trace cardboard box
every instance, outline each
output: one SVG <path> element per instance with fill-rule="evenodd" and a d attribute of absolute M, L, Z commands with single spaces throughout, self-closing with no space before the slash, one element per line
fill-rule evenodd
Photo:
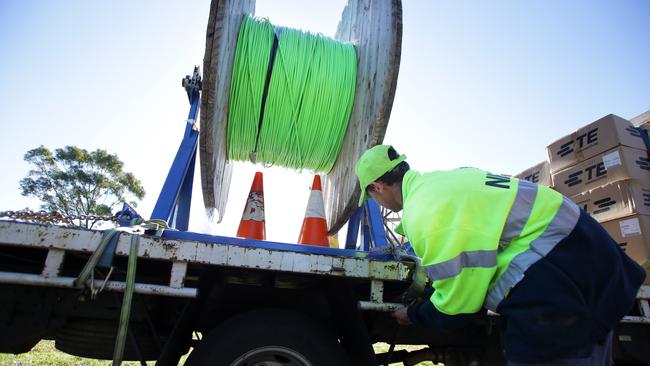
<path fill-rule="evenodd" d="M 551 174 L 554 189 L 567 196 L 571 197 L 583 192 L 617 181 L 629 179 L 635 179 L 641 182 L 646 182 L 650 181 L 650 163 L 647 151 L 623 146 L 620 146 L 595 157 L 588 159 L 561 171 Z"/>
<path fill-rule="evenodd" d="M 650 120 L 649 122 L 639 126 L 638 128 L 642 129 L 646 131 L 650 134 Z"/>
<path fill-rule="evenodd" d="M 630 120 L 633 124 L 642 130 L 647 135 L 646 140 L 646 149 L 650 150 L 650 110 L 649 110 L 637 116 Z"/>
<path fill-rule="evenodd" d="M 546 186 L 551 186 L 551 179 L 548 161 L 544 161 L 515 175 L 514 177 L 532 182 Z"/>
<path fill-rule="evenodd" d="M 630 120 L 630 121 L 633 125 L 638 127 L 641 126 L 646 125 L 650 125 L 650 110 L 647 111 L 631 119 Z"/>
<path fill-rule="evenodd" d="M 554 173 L 573 165 L 602 153 L 620 145 L 641 149 L 645 149 L 645 145 L 639 131 L 628 121 L 615 115 L 611 114 L 579 129 L 573 133 L 558 140 L 548 146 L 547 151 L 549 157 L 550 171 Z"/>
<path fill-rule="evenodd" d="M 570 197 L 575 202 L 593 217 L 600 222 L 607 221 L 626 216 L 632 215 L 637 213 L 650 216 L 650 182 L 640 182 L 632 180 L 626 180 L 613 183 Z"/>
<path fill-rule="evenodd" d="M 636 128 L 641 132 L 641 134 L 646 146 L 646 151 L 647 149 L 650 153 L 650 121 L 649 121 L 644 124 Z"/>
<path fill-rule="evenodd" d="M 634 215 L 605 222 L 601 224 L 626 253 L 630 257 L 646 269 L 646 279 L 644 284 L 650 284 L 650 216 L 640 215 Z"/>

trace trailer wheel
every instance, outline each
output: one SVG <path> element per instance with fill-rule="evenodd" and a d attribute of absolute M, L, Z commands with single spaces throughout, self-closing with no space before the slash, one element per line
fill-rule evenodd
<path fill-rule="evenodd" d="M 186 366 L 224 365 L 241 366 L 309 366 L 350 365 L 349 359 L 334 334 L 313 320 L 299 313 L 278 309 L 265 309 L 241 314 L 228 320 L 205 336 L 188 358 Z"/>

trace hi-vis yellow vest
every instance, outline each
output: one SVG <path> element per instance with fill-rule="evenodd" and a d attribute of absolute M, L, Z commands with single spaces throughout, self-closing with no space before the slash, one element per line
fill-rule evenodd
<path fill-rule="evenodd" d="M 575 204 L 552 189 L 522 180 L 492 174 L 473 168 L 462 168 L 449 171 L 441 171 L 422 174 L 411 170 L 405 174 L 402 186 L 403 203 L 402 220 L 396 231 L 408 238 L 417 256 L 421 258 L 425 271 L 431 280 L 435 291 L 431 298 L 433 305 L 441 312 L 450 315 L 478 312 L 483 306 L 494 311 L 510 290 L 524 277 L 524 273 L 529 267 L 547 254 L 560 241 L 572 231 L 580 215 L 580 210 Z"/>

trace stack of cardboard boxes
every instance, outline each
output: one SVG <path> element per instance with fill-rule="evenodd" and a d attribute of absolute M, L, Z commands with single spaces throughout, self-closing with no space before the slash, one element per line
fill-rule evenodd
<path fill-rule="evenodd" d="M 570 198 L 602 224 L 610 234 L 632 258 L 648 269 L 650 265 L 650 163 L 648 151 L 642 132 L 629 121 L 614 115 L 608 115 L 554 142 L 547 147 L 548 162 L 541 163 L 515 176 L 549 186 Z M 650 110 L 635 119 L 636 125 L 650 129 Z M 650 284 L 650 270 L 648 270 L 646 284 Z"/>

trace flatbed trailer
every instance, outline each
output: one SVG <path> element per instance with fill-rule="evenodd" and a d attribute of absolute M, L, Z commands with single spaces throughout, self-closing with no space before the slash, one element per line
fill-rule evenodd
<path fill-rule="evenodd" d="M 415 262 L 393 259 L 391 253 L 303 246 L 167 230 L 161 236 L 123 232 L 116 242 L 112 273 L 106 281 L 106 269 L 95 268 L 96 278 L 89 278 L 81 286 L 74 282 L 102 240 L 102 231 L 11 221 L 0 221 L 0 289 L 1 299 L 0 352 L 27 353 L 40 339 L 54 339 L 57 349 L 84 357 L 111 359 L 119 321 L 121 298 L 118 294 L 126 289 L 126 271 L 132 236 L 139 236 L 137 255 L 138 268 L 134 289 L 135 294 L 125 360 L 158 360 L 157 365 L 173 365 L 193 346 L 194 350 L 188 361 L 190 365 L 217 364 L 221 360 L 243 358 L 242 365 L 250 361 L 276 359 L 303 365 L 301 355 L 307 353 L 311 364 L 336 364 L 349 359 L 354 364 L 376 364 L 387 360 L 388 354 L 374 356 L 371 345 L 376 342 L 428 345 L 423 350 L 409 352 L 400 351 L 392 353 L 392 360 L 411 365 L 424 360 L 440 361 L 450 365 L 504 365 L 495 315 L 487 314 L 462 331 L 440 334 L 413 326 L 398 328 L 389 315 L 389 311 L 401 306 L 403 295 L 410 285 Z M 619 363 L 643 364 L 647 357 L 650 288 L 645 286 L 640 290 L 638 306 L 620 325 L 617 331 L 615 350 Z M 249 347 L 257 348 L 257 353 L 242 352 Z M 279 339 L 284 347 L 272 347 Z M 203 338 L 193 337 L 197 331 Z"/>
<path fill-rule="evenodd" d="M 323 317 L 335 310 L 334 301 L 345 302 L 351 308 L 346 321 L 353 321 L 353 314 L 363 310 L 391 311 L 400 305 L 384 301 L 384 292 L 398 292 L 407 287 L 411 265 L 388 259 L 386 255 L 352 250 L 324 248 L 215 236 L 168 230 L 161 236 L 141 235 L 137 251 L 138 271 L 134 287 L 136 301 L 132 323 L 151 328 L 141 343 L 162 345 L 171 334 L 177 319 L 192 323 L 191 329 L 207 333 L 210 327 L 233 315 L 265 308 L 294 308 Z M 116 269 L 108 279 L 89 278 L 80 286 L 75 284 L 79 274 L 102 240 L 102 231 L 8 221 L 0 221 L 0 278 L 5 329 L 1 333 L 2 352 L 26 352 L 41 338 L 54 338 L 59 348 L 70 353 L 110 359 L 114 338 L 103 347 L 84 337 L 92 329 L 108 333 L 115 330 L 119 304 L 111 292 L 123 292 L 126 287 L 126 264 L 132 236 L 140 234 L 122 233 L 116 243 L 112 266 Z M 158 359 L 155 348 L 143 347 L 140 351 L 127 352 L 127 358 Z M 185 331 L 184 343 L 189 344 L 192 334 Z M 354 294 L 354 299 L 342 296 L 347 290 Z M 193 312 L 187 313 L 188 304 L 193 304 Z M 131 327 L 137 335 L 138 325 Z M 34 315 L 50 315 L 45 319 Z M 204 315 L 197 318 L 197 310 Z"/>

